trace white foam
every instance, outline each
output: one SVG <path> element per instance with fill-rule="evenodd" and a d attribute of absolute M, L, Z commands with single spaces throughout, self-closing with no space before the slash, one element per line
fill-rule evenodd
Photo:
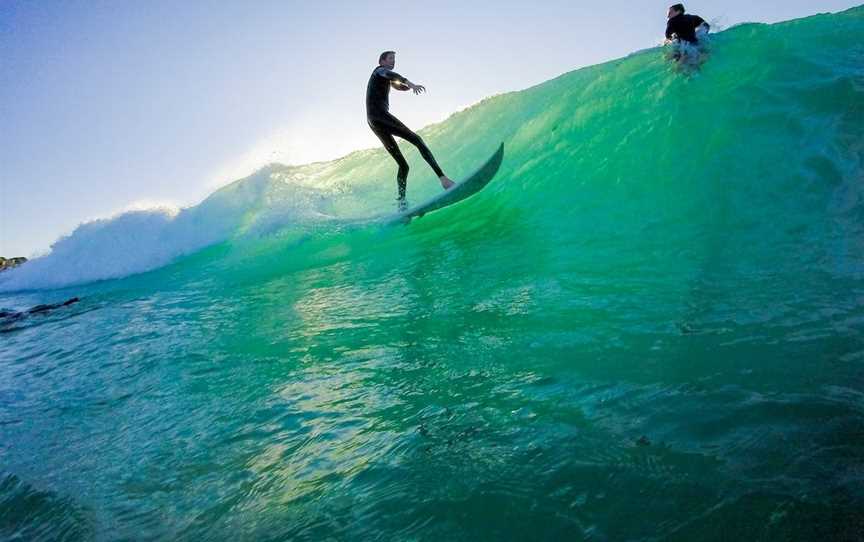
<path fill-rule="evenodd" d="M 33 259 L 21 266 L 0 274 L 0 292 L 56 288 L 108 279 L 119 278 L 156 269 L 170 263 L 178 258 L 237 235 L 261 235 L 304 220 L 319 221 L 325 217 L 330 198 L 322 192 L 302 183 L 287 182 L 278 173 L 285 166 L 269 166 L 247 178 L 219 190 L 198 205 L 178 210 L 163 206 L 146 209 L 133 208 L 110 218 L 92 220 L 81 224 L 72 232 L 56 241 L 48 254 Z"/>

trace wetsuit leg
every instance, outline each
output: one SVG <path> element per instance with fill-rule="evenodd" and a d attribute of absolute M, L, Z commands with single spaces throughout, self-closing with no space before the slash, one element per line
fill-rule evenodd
<path fill-rule="evenodd" d="M 385 130 L 389 134 L 402 138 L 418 148 L 421 155 L 439 178 L 444 175 L 433 155 L 420 136 L 412 131 L 400 121 L 390 114 L 387 119 L 375 120 L 375 127 Z"/>
<path fill-rule="evenodd" d="M 391 134 L 377 126 L 370 123 L 372 130 L 381 141 L 384 147 L 397 163 L 399 168 L 397 175 L 398 197 L 401 201 L 405 199 L 406 192 L 407 178 L 409 166 L 395 140 Z"/>

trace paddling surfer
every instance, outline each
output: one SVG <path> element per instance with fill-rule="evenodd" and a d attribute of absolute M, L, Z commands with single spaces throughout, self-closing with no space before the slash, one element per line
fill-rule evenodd
<path fill-rule="evenodd" d="M 675 4 L 669 8 L 667 13 L 666 44 L 672 44 L 670 51 L 669 58 L 686 67 L 698 68 L 705 60 L 707 37 L 711 27 L 705 20 L 697 15 L 687 14 L 683 4 Z"/>
<path fill-rule="evenodd" d="M 710 26 L 704 19 L 697 15 L 686 14 L 684 4 L 676 4 L 668 8 L 667 17 L 667 26 L 665 34 L 668 43 L 676 39 L 694 45 L 698 45 L 701 39 L 705 37 L 710 30 Z"/>
<path fill-rule="evenodd" d="M 379 64 L 373 71 L 368 82 L 366 97 L 367 120 L 370 127 L 399 166 L 397 175 L 398 201 L 400 210 L 406 207 L 406 190 L 409 167 L 393 136 L 402 138 L 415 146 L 438 177 L 444 190 L 451 188 L 455 184 L 443 172 L 429 149 L 420 137 L 389 112 L 389 92 L 391 88 L 402 91 L 412 90 L 417 96 L 425 91 L 425 87 L 412 83 L 406 78 L 393 71 L 395 67 L 395 51 L 385 51 L 379 57 Z"/>

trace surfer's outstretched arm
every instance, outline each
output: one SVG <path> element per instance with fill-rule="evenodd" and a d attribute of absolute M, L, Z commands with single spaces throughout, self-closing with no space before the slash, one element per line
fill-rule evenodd
<path fill-rule="evenodd" d="M 389 80 L 391 88 L 402 91 L 413 90 L 416 95 L 426 91 L 424 85 L 417 85 L 413 83 L 406 78 L 399 74 L 382 66 L 376 70 L 376 74 Z"/>
<path fill-rule="evenodd" d="M 423 93 L 427 89 L 422 85 L 418 85 L 414 84 L 407 80 L 403 82 L 391 82 L 391 87 L 397 90 L 403 91 L 412 90 L 415 94 L 419 94 Z"/>

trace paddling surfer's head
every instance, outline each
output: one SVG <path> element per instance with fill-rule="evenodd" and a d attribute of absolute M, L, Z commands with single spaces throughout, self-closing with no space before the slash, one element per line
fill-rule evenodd
<path fill-rule="evenodd" d="M 395 51 L 385 51 L 379 55 L 379 66 L 381 66 L 391 70 L 395 68 Z"/>
<path fill-rule="evenodd" d="M 670 19 L 685 13 L 685 9 L 684 5 L 680 3 L 670 6 L 666 17 Z"/>

